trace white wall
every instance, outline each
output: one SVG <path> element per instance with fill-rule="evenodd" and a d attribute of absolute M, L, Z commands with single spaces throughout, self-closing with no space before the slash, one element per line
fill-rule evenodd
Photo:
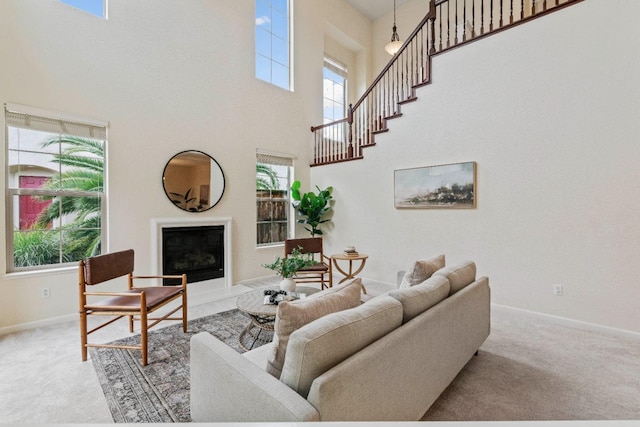
<path fill-rule="evenodd" d="M 640 332 L 640 289 L 635 272 L 640 262 L 640 143 L 640 80 L 640 30 L 635 21 L 640 12 L 640 2 L 633 0 L 588 0 L 518 27 L 438 56 L 433 61 L 433 84 L 418 91 L 419 101 L 403 107 L 404 116 L 389 123 L 390 132 L 376 138 L 377 146 L 366 150 L 364 160 L 311 169 L 312 182 L 322 187 L 333 184 L 335 199 L 334 230 L 324 239 L 334 251 L 351 244 L 370 256 L 363 276 L 393 282 L 397 270 L 406 269 L 413 260 L 445 253 L 449 265 L 469 258 L 477 263 L 479 274 L 490 277 L 492 302 L 625 330 Z M 476 160 L 478 165 L 476 210 L 397 210 L 393 204 L 393 170 Z M 552 284 L 564 284 L 564 297 L 553 296 Z"/>
<path fill-rule="evenodd" d="M 393 12 L 388 14 L 372 22 L 372 66 L 374 73 L 373 78 L 377 77 L 378 74 L 387 64 L 392 57 L 383 49 L 391 40 L 393 23 Z M 429 12 L 429 0 L 411 0 L 396 7 L 396 21 L 397 31 L 401 41 L 406 41 L 408 37 Z"/>
<path fill-rule="evenodd" d="M 322 75 L 324 31 L 328 21 L 366 48 L 370 42 L 370 22 L 341 0 L 298 0 L 294 2 L 295 92 L 284 91 L 254 78 L 254 0 L 109 0 L 109 20 L 101 20 L 53 0 L 1 0 L 0 5 L 0 103 L 15 103 L 109 121 L 107 195 L 108 199 L 109 251 L 132 247 L 136 252 L 136 272 L 145 273 L 151 268 L 151 218 L 233 217 L 233 277 L 235 282 L 271 274 L 260 266 L 282 253 L 282 247 L 255 250 L 255 148 L 294 154 L 296 178 L 309 185 L 309 164 L 312 135 L 308 128 L 322 122 Z M 4 275 L 0 281 L 0 328 L 77 312 L 77 268 L 55 273 Z M 226 190 L 218 206 L 199 215 L 178 210 L 165 196 L 160 178 L 165 164 L 175 153 L 189 149 L 205 151 L 219 162 L 226 176 Z M 2 137 L 0 187 L 5 188 L 4 131 Z M 0 258 L 6 258 L 4 227 L 0 227 Z M 40 299 L 40 288 L 51 287 L 51 299 Z M 5 223 L 4 200 L 0 209 L 0 222 Z"/>

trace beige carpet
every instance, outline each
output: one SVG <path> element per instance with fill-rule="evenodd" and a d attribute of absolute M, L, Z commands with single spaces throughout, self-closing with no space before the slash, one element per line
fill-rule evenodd
<path fill-rule="evenodd" d="M 423 420 L 492 421 L 519 420 L 640 420 L 640 338 L 619 336 L 586 330 L 547 318 L 498 307 L 492 307 L 492 333 L 480 350 L 426 414 Z"/>
<path fill-rule="evenodd" d="M 492 313 L 492 333 L 481 349 L 425 416 L 424 420 L 640 420 L 640 338 L 587 331 L 545 318 L 494 306 Z M 0 423 L 111 423 L 111 418 L 91 362 L 81 363 L 77 322 L 68 323 L 0 337 Z M 190 309 L 192 318 L 233 308 L 236 300 L 232 298 Z M 364 283 L 372 293 L 382 289 L 374 283 Z M 126 335 L 121 333 L 107 338 L 116 339 Z"/>

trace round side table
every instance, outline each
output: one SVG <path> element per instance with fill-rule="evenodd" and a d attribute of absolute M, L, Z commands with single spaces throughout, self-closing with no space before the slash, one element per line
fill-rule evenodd
<path fill-rule="evenodd" d="M 368 255 L 360 253 L 356 255 L 336 254 L 330 255 L 334 266 L 341 274 L 345 276 L 339 283 L 343 283 L 345 281 L 349 279 L 355 278 L 362 270 L 365 266 Z M 348 261 L 348 271 L 343 270 L 339 265 L 337 261 Z M 360 264 L 354 272 L 353 268 L 353 261 L 360 261 Z"/>

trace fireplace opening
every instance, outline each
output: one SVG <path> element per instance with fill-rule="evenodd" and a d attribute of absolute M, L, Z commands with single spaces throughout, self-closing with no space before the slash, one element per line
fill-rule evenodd
<path fill-rule="evenodd" d="M 178 275 L 186 273 L 188 283 L 196 282 L 224 277 L 224 225 L 210 226 L 176 227 L 162 229 L 162 253 L 163 275 Z M 163 279 L 163 285 L 180 285 L 180 279 Z"/>

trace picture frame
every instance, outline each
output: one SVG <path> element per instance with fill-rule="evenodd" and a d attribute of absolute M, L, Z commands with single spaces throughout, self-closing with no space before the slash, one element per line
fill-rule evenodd
<path fill-rule="evenodd" d="M 396 170 L 394 172 L 394 200 L 395 208 L 402 209 L 472 209 L 477 207 L 476 187 L 476 172 L 477 166 L 476 162 L 466 162 L 438 165 Z"/>

